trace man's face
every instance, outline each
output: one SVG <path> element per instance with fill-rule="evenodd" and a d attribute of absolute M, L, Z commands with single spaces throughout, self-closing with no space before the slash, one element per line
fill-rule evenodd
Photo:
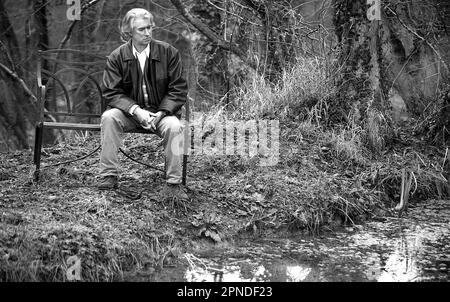
<path fill-rule="evenodd" d="M 132 41 L 134 46 L 135 44 L 135 47 L 145 48 L 147 46 L 151 39 L 152 35 L 152 26 L 149 18 L 141 17 L 137 17 L 139 18 L 134 19 L 132 26 Z"/>

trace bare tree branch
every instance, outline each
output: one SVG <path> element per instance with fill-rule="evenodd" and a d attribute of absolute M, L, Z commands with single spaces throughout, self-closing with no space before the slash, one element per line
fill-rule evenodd
<path fill-rule="evenodd" d="M 58 49 L 62 49 L 70 38 L 72 34 L 74 28 L 78 20 L 74 20 L 70 25 L 67 31 L 65 36 L 58 46 Z M 80 14 L 83 14 L 86 10 L 94 5 L 100 1 L 101 0 L 91 0 L 91 1 L 87 3 L 82 6 Z"/>
<path fill-rule="evenodd" d="M 249 7 L 253 10 L 259 13 L 264 20 L 266 13 L 266 12 L 264 8 L 260 3 L 256 3 L 252 0 L 244 0 L 243 2 Z"/>
<path fill-rule="evenodd" d="M 247 18 L 245 18 L 235 13 L 231 12 L 231 11 L 220 7 L 215 4 L 209 0 L 207 0 L 208 4 L 209 4 L 218 10 L 219 10 L 225 13 L 233 16 L 238 19 L 246 22 L 256 27 L 261 27 L 261 25 L 254 22 L 252 22 Z M 246 7 L 241 6 L 241 10 L 242 10 Z"/>
<path fill-rule="evenodd" d="M 418 38 L 428 45 L 434 52 L 438 58 L 442 63 L 447 71 L 447 72 L 450 71 L 449 66 L 448 66 L 446 61 L 437 50 L 430 42 L 420 35 L 415 31 L 406 25 L 401 19 L 396 12 L 389 8 L 389 9 L 397 18 L 397 19 L 401 25 Z"/>
<path fill-rule="evenodd" d="M 95 27 L 92 32 L 92 36 L 96 36 L 100 28 L 101 20 L 105 6 L 106 2 L 106 0 L 100 0 L 102 1 L 100 5 L 99 11 L 97 13 L 98 21 L 97 19 Z"/>
<path fill-rule="evenodd" d="M 22 78 L 18 76 L 16 72 L 13 71 L 4 65 L 5 64 L 0 63 L 0 69 L 4 71 L 7 75 L 21 86 L 26 95 L 30 97 L 32 104 L 37 104 L 37 99 L 36 97 L 26 84 Z M 47 115 L 52 121 L 56 122 L 56 120 L 52 115 L 48 114 Z M 47 111 L 44 107 L 44 112 L 48 112 Z"/>
<path fill-rule="evenodd" d="M 28 96 L 32 99 L 33 103 L 37 103 L 37 99 L 36 97 L 31 91 L 22 78 L 19 77 L 17 73 L 13 71 L 6 66 L 1 63 L 0 64 L 0 68 L 9 76 L 21 86 L 27 96 Z"/>
<path fill-rule="evenodd" d="M 193 16 L 183 4 L 178 0 L 170 0 L 174 6 L 179 12 L 182 15 L 196 28 L 210 40 L 219 47 L 225 50 L 230 51 L 236 55 L 249 66 L 254 69 L 257 70 L 256 64 L 253 60 L 249 60 L 248 56 L 239 48 L 239 46 L 223 39 L 197 18 Z"/>
<path fill-rule="evenodd" d="M 7 48 L 5 44 L 0 40 L 0 45 L 3 50 L 3 51 L 5 54 L 8 61 L 11 66 L 13 72 L 14 71 L 15 73 L 16 69 L 15 71 L 15 66 L 13 61 Z"/>

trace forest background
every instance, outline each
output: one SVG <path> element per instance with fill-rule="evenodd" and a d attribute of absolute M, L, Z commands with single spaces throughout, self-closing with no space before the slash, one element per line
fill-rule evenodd
<path fill-rule="evenodd" d="M 449 4 L 445 1 L 430 1 L 426 2 L 410 0 L 384 1 L 333 1 L 329 0 L 267 1 L 244 0 L 208 1 L 81 1 L 81 20 L 68 20 L 67 12 L 72 5 L 61 0 L 47 1 L 12 1 L 2 0 L 0 4 L 1 18 L 1 41 L 0 72 L 1 79 L 0 150 L 4 151 L 27 147 L 33 142 L 33 129 L 37 114 L 35 99 L 37 50 L 60 48 L 73 48 L 106 55 L 120 44 L 118 23 L 123 14 L 132 7 L 144 7 L 154 13 L 157 26 L 154 31 L 154 38 L 170 42 L 181 51 L 195 111 L 200 111 L 216 106 L 225 106 L 231 110 L 241 110 L 251 115 L 286 117 L 302 120 L 308 112 L 320 110 L 321 123 L 336 125 L 354 123 L 366 130 L 367 146 L 378 152 L 394 137 L 395 127 L 412 117 L 423 116 L 428 137 L 443 144 L 448 138 L 448 65 L 449 60 L 448 25 Z M 377 2 L 379 7 L 380 20 L 368 20 Z M 274 100 L 269 94 L 279 88 L 285 93 Z M 84 110 L 95 110 L 92 105 Z"/>
<path fill-rule="evenodd" d="M 413 203 L 440 198 L 446 205 L 450 194 L 449 130 L 450 126 L 449 44 L 450 4 L 447 0 L 273 0 L 106 1 L 102 0 L 80 1 L 81 20 L 67 20 L 67 11 L 73 5 L 61 0 L 0 0 L 0 208 L 0 280 L 67 280 L 68 259 L 75 254 L 83 260 L 83 280 L 126 280 L 126 272 L 134 276 L 136 271 L 169 266 L 185 251 L 198 245 L 198 239 L 214 244 L 248 237 L 308 234 L 346 226 L 358 227 L 361 221 L 401 215 L 408 199 Z M 99 192 L 94 185 L 98 170 L 98 158 L 93 155 L 75 163 L 70 160 L 98 147 L 98 134 L 56 131 L 46 137 L 42 157 L 45 165 L 40 182 L 33 181 L 32 149 L 38 112 L 36 101 L 36 66 L 38 50 L 72 48 L 106 56 L 120 44 L 118 24 L 125 12 L 134 7 L 145 7 L 155 15 L 154 37 L 172 44 L 180 50 L 191 95 L 192 126 L 202 128 L 202 140 L 214 136 L 215 121 L 275 120 L 279 122 L 279 159 L 273 167 L 258 165 L 267 153 L 251 157 L 231 155 L 195 154 L 189 157 L 187 188 L 191 203 L 177 206 L 165 204 L 159 196 L 163 182 L 160 173 L 124 159 L 120 186 L 139 193 L 134 200 L 117 192 Z M 128 135 L 124 146 L 153 166 L 163 165 L 163 154 L 156 141 Z M 91 89 L 85 89 L 72 105 L 84 112 L 98 111 L 101 105 L 89 97 Z M 49 98 L 46 104 L 49 110 L 62 105 Z M 80 82 L 74 76 L 71 89 L 75 91 Z M 69 160 L 70 165 L 51 165 Z"/>

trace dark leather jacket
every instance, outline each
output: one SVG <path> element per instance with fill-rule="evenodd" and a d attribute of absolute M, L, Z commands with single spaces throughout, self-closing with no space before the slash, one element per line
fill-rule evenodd
<path fill-rule="evenodd" d="M 183 75 L 183 69 L 180 55 L 177 49 L 169 44 L 164 42 L 151 39 L 150 45 L 150 55 L 148 60 L 147 77 L 149 102 L 143 105 L 143 99 L 140 95 L 142 90 L 139 83 L 140 79 L 139 61 L 133 54 L 131 40 L 117 48 L 107 57 L 107 61 L 103 76 L 103 95 L 107 106 L 120 109 L 128 115 L 129 109 L 135 104 L 153 112 L 161 110 L 165 111 L 169 114 L 176 114 L 186 102 L 188 89 L 186 80 Z"/>

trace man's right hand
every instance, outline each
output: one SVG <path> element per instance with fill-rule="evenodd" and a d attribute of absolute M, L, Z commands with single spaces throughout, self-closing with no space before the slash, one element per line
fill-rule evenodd
<path fill-rule="evenodd" d="M 133 115 L 133 116 L 137 121 L 137 122 L 145 128 L 148 127 L 155 116 L 155 114 L 147 110 L 138 107 L 134 110 Z"/>

